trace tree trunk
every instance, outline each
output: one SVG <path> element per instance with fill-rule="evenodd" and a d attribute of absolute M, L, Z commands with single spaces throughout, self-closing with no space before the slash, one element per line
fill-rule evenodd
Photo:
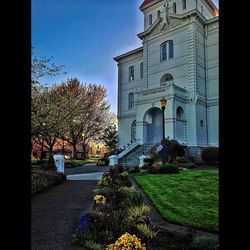
<path fill-rule="evenodd" d="M 44 141 L 42 141 L 41 149 L 40 160 L 42 160 L 43 154 L 43 150 L 44 146 L 43 148 Z"/>
<path fill-rule="evenodd" d="M 50 145 L 49 150 L 49 155 L 53 155 L 53 145 Z"/>
<path fill-rule="evenodd" d="M 77 157 L 76 148 L 76 144 L 73 144 L 72 147 L 73 151 L 72 149 L 72 158 L 76 159 Z"/>

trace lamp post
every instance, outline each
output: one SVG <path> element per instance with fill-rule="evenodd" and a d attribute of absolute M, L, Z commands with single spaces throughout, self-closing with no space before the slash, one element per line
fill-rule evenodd
<path fill-rule="evenodd" d="M 164 113 L 166 108 L 167 100 L 163 97 L 160 101 L 161 108 L 162 112 L 162 147 L 163 145 L 162 154 L 162 162 L 163 164 L 166 163 L 166 153 L 164 141 L 165 139 L 165 120 Z"/>

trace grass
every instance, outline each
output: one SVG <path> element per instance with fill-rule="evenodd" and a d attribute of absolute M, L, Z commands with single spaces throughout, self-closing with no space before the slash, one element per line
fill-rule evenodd
<path fill-rule="evenodd" d="M 98 158 L 89 158 L 84 160 L 72 159 L 66 159 L 65 162 L 65 167 L 69 168 L 70 167 L 75 167 L 84 165 L 89 163 L 93 163 L 95 164 L 98 160 Z"/>
<path fill-rule="evenodd" d="M 218 209 L 219 190 L 218 183 L 218 170 L 191 170 L 187 171 L 181 171 L 180 174 L 139 174 L 133 175 L 136 181 L 146 194 L 158 210 L 167 221 L 186 226 L 211 232 L 218 232 Z"/>
<path fill-rule="evenodd" d="M 96 162 L 100 159 L 98 158 L 89 158 L 84 160 L 76 159 L 65 159 L 65 168 L 75 167 L 84 165 L 88 163 L 91 163 L 96 164 Z M 47 164 L 48 159 L 44 159 L 41 161 L 34 159 L 30 163 L 34 166 L 39 166 L 43 164 Z"/>

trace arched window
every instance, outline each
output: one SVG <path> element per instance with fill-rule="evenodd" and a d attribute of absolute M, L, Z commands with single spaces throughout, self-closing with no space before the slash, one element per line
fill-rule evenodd
<path fill-rule="evenodd" d="M 134 108 L 134 94 L 133 93 L 129 93 L 128 98 L 128 109 L 130 109 Z"/>
<path fill-rule="evenodd" d="M 165 61 L 165 60 L 174 58 L 174 47 L 173 40 L 170 40 L 161 44 L 161 61 Z M 168 50 L 168 54 L 167 52 Z"/>
<path fill-rule="evenodd" d="M 160 16 L 160 10 L 158 10 L 157 13 L 157 17 L 159 20 Z"/>
<path fill-rule="evenodd" d="M 164 86 L 173 81 L 173 76 L 171 74 L 167 73 L 168 74 L 163 75 L 160 81 L 161 86 Z"/>
<path fill-rule="evenodd" d="M 176 13 L 176 3 L 173 3 L 173 13 Z"/>
<path fill-rule="evenodd" d="M 186 0 L 182 0 L 183 11 L 184 10 L 186 9 Z"/>
<path fill-rule="evenodd" d="M 152 15 L 150 13 L 149 18 L 149 25 L 152 25 Z"/>
<path fill-rule="evenodd" d="M 130 66 L 129 69 L 129 82 L 133 81 L 134 79 L 134 66 Z"/>
<path fill-rule="evenodd" d="M 176 119 L 179 120 L 184 120 L 184 112 L 183 108 L 179 106 L 176 111 Z"/>

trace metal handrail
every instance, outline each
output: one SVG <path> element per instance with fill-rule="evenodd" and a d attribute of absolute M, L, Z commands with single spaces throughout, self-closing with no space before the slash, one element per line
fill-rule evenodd
<path fill-rule="evenodd" d="M 121 151 L 118 152 L 120 153 L 117 153 L 117 155 L 121 153 L 125 150 L 131 146 L 136 142 L 140 140 L 141 139 L 134 139 L 136 140 L 131 140 L 130 143 L 127 143 L 126 146 L 125 145 Z"/>
<path fill-rule="evenodd" d="M 145 145 L 154 138 L 157 137 L 158 139 L 158 135 L 155 135 L 153 136 L 149 139 L 143 144 L 142 145 L 142 154 L 145 154 L 145 155 L 149 152 L 147 150 L 146 154 L 145 151 L 144 153 Z"/>

